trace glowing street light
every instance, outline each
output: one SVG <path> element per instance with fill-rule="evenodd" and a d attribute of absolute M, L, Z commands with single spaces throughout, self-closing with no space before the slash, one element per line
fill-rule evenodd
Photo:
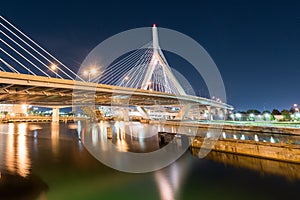
<path fill-rule="evenodd" d="M 88 76 L 88 82 L 92 81 L 91 80 L 91 75 L 93 75 L 97 73 L 97 69 L 96 68 L 92 68 L 88 70 L 86 70 L 83 72 L 85 76 Z"/>
<path fill-rule="evenodd" d="M 53 71 L 57 69 L 58 67 L 56 64 L 52 63 L 50 67 Z"/>
<path fill-rule="evenodd" d="M 58 68 L 57 64 L 53 63 L 50 65 L 50 69 L 55 73 L 55 77 L 57 78 L 57 72 Z"/>
<path fill-rule="evenodd" d="M 91 74 L 96 74 L 97 71 L 96 68 L 93 68 L 90 70 Z"/>

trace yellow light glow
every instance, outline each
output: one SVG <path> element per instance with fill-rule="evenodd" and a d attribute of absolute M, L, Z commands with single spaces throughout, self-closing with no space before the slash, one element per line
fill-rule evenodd
<path fill-rule="evenodd" d="M 83 73 L 86 77 L 89 73 L 88 71 L 84 71 Z"/>
<path fill-rule="evenodd" d="M 59 67 L 57 65 L 53 63 L 54 64 L 51 64 L 50 68 L 53 70 L 55 70 Z"/>
<path fill-rule="evenodd" d="M 93 68 L 90 70 L 91 74 L 96 74 L 97 73 L 97 69 L 95 68 Z"/>
<path fill-rule="evenodd" d="M 26 104 L 22 104 L 22 110 L 24 110 L 28 107 L 27 106 Z"/>

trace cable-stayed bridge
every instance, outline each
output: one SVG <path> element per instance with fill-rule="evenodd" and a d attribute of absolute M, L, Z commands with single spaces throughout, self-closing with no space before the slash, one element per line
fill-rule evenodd
<path fill-rule="evenodd" d="M 210 108 L 214 108 L 226 110 L 232 110 L 231 106 L 221 102 L 205 98 L 195 96 L 187 95 L 176 78 L 173 74 L 171 69 L 159 46 L 157 29 L 155 25 L 152 29 L 153 40 L 125 57 L 113 63 L 104 71 L 99 74 L 95 74 L 90 71 L 85 74 L 88 78 L 84 77 L 84 72 L 76 73 L 56 58 L 7 20 L 1 16 L 1 36 L 0 40 L 1 44 L 0 71 L 0 102 L 10 104 L 28 104 L 49 107 L 53 107 L 55 111 L 58 120 L 58 109 L 62 107 L 76 105 L 93 105 L 135 106 L 144 118 L 149 118 L 145 106 L 151 107 L 155 105 L 168 106 L 177 105 L 181 108 L 176 119 L 181 119 L 185 117 L 190 109 L 191 105 L 199 105 L 207 109 L 210 116 Z"/>

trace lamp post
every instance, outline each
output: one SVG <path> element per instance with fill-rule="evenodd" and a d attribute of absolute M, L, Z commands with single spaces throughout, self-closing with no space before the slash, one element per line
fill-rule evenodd
<path fill-rule="evenodd" d="M 87 76 L 88 76 L 88 82 L 92 81 L 91 80 L 91 75 L 97 74 L 95 73 L 97 72 L 96 68 L 91 68 L 91 69 L 84 71 L 84 75 Z"/>
<path fill-rule="evenodd" d="M 295 112 L 299 112 L 299 109 L 298 104 L 295 103 L 293 106 Z"/>

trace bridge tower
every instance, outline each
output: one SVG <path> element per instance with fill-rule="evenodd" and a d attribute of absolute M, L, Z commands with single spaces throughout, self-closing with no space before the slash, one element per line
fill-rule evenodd
<path fill-rule="evenodd" d="M 152 28 L 152 39 L 153 51 L 153 55 L 150 62 L 144 79 L 140 88 L 145 90 L 147 89 L 152 76 L 155 69 L 159 66 L 162 68 L 165 81 L 169 80 L 172 82 L 168 84 L 173 84 L 178 91 L 179 95 L 186 95 L 185 91 L 183 89 L 176 78 L 173 74 L 170 67 L 169 66 L 159 45 L 158 34 L 158 33 L 156 25 L 155 23 Z M 166 78 L 168 77 L 169 79 Z"/>
<path fill-rule="evenodd" d="M 169 65 L 159 45 L 158 32 L 156 25 L 155 23 L 152 28 L 152 36 L 153 54 L 143 81 L 141 87 L 141 89 L 147 90 L 148 89 L 151 78 L 155 70 L 159 67 L 164 72 L 162 72 L 164 79 L 166 85 L 173 85 L 176 89 L 180 96 L 181 95 L 186 95 L 186 93 L 176 78 L 173 74 Z M 182 120 L 188 113 L 191 107 L 191 105 L 186 105 L 182 106 L 179 113 L 178 114 L 175 119 L 180 120 Z M 137 109 L 141 114 L 144 118 L 149 118 L 145 109 L 141 107 L 138 106 Z"/>

